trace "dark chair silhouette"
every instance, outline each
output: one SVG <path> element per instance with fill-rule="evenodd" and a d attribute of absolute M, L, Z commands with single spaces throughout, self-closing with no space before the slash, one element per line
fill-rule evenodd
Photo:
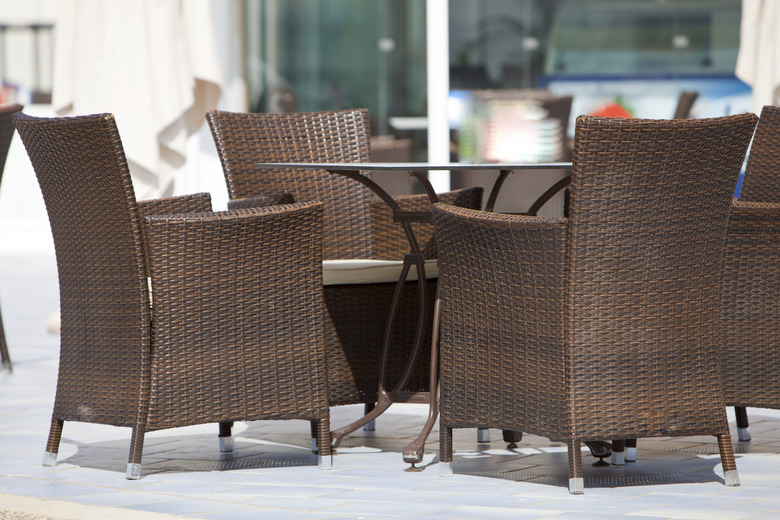
<path fill-rule="evenodd" d="M 718 291 L 725 233 L 734 188 L 757 119 L 753 114 L 713 119 L 679 120 L 614 119 L 584 116 L 577 118 L 569 218 L 548 218 L 499 214 L 435 205 L 434 216 L 440 268 L 440 397 L 440 462 L 442 475 L 452 474 L 452 429 L 467 427 L 492 427 L 541 435 L 568 444 L 570 492 L 582 493 L 581 442 L 665 436 L 716 435 L 727 485 L 739 484 L 723 400 L 717 349 Z M 632 360 L 628 371 L 623 360 Z"/>
<path fill-rule="evenodd" d="M 1 180 L 14 131 L 12 116 L 23 109 L 22 105 L 16 104 L 0 107 L 0 180 Z M 2 364 L 2 368 L 12 371 L 12 364 L 8 349 L 2 319 L 0 315 L 0 361 Z"/>
<path fill-rule="evenodd" d="M 208 193 L 137 202 L 114 116 L 105 114 L 67 118 L 37 118 L 18 113 L 13 118 L 39 180 L 52 227 L 60 286 L 61 333 L 59 377 L 44 465 L 55 464 L 64 420 L 132 427 L 127 478 L 139 479 L 145 432 L 211 422 L 220 424 L 220 445 L 225 452 L 231 449 L 230 427 L 235 420 L 304 419 L 316 424 L 321 443 L 319 454 L 321 468 L 330 468 L 330 436 L 324 342 L 322 338 L 321 203 L 307 203 L 213 213 Z"/>

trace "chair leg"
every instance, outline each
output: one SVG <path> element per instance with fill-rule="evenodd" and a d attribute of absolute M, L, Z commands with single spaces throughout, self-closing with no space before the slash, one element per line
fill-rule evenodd
<path fill-rule="evenodd" d="M 570 494 L 580 495 L 584 493 L 584 480 L 582 470 L 581 442 L 577 440 L 570 440 L 568 443 L 569 480 L 569 490 Z"/>
<path fill-rule="evenodd" d="M 504 442 L 508 444 L 507 449 L 513 449 L 517 448 L 517 443 L 521 441 L 523 437 L 523 433 L 519 431 L 511 430 L 503 430 L 502 433 Z"/>
<path fill-rule="evenodd" d="M 62 432 L 62 430 L 64 421 L 52 417 L 49 435 L 43 461 L 43 466 L 55 466 Z"/>
<path fill-rule="evenodd" d="M 751 437 L 747 413 L 745 407 L 735 406 L 736 424 L 737 426 L 738 440 L 742 442 L 747 442 L 751 440 Z"/>
<path fill-rule="evenodd" d="M 478 428 L 477 431 L 477 442 L 480 443 L 489 443 L 490 441 L 490 429 L 488 428 Z"/>
<path fill-rule="evenodd" d="M 233 451 L 233 447 L 232 428 L 235 422 L 231 421 L 223 421 L 219 423 L 219 445 L 221 453 L 229 453 Z"/>
<path fill-rule="evenodd" d="M 372 419 L 363 426 L 363 431 L 369 432 L 370 431 L 375 431 L 376 420 Z M 376 407 L 376 403 L 365 403 L 364 408 L 364 414 L 367 415 Z"/>
<path fill-rule="evenodd" d="M 317 426 L 318 456 L 318 468 L 321 470 L 328 470 L 332 469 L 332 442 L 329 417 L 316 421 Z"/>
<path fill-rule="evenodd" d="M 131 440 L 131 444 L 127 467 L 126 476 L 127 480 L 136 480 L 141 478 L 141 464 L 145 432 L 144 426 L 134 426 L 132 431 Z"/>
<path fill-rule="evenodd" d="M 319 442 L 318 440 L 319 432 L 319 424 L 317 420 L 310 421 L 311 433 L 311 449 L 313 453 L 318 454 L 318 446 Z"/>
<path fill-rule="evenodd" d="M 445 477 L 449 477 L 453 475 L 453 457 L 452 442 L 453 432 L 451 427 L 445 427 L 440 425 L 440 433 L 439 476 Z"/>
<path fill-rule="evenodd" d="M 617 466 L 623 466 L 625 463 L 625 440 L 621 439 L 614 439 L 612 442 L 612 457 L 611 464 Z"/>
<path fill-rule="evenodd" d="M 724 475 L 725 485 L 728 486 L 735 487 L 740 485 L 740 483 L 734 456 L 732 443 L 730 434 L 726 433 L 717 436 L 723 471 Z"/>
<path fill-rule="evenodd" d="M 625 439 L 625 463 L 635 463 L 637 455 L 637 439 Z"/>
<path fill-rule="evenodd" d="M 610 466 L 611 465 L 603 460 L 612 455 L 612 444 L 607 441 L 594 440 L 596 441 L 586 441 L 585 444 L 589 448 L 591 456 L 598 458 L 599 460 L 593 463 L 593 466 L 600 467 Z"/>
<path fill-rule="evenodd" d="M 2 368 L 12 372 L 13 370 L 11 361 L 4 332 L 4 328 L 2 320 L 2 316 L 0 314 L 0 360 L 2 363 Z"/>

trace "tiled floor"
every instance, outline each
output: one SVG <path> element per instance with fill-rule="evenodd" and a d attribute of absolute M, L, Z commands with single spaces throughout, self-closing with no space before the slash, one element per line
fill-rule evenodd
<path fill-rule="evenodd" d="M 235 428 L 235 452 L 224 457 L 218 453 L 215 424 L 148 434 L 141 480 L 128 481 L 123 478 L 131 430 L 66 422 L 58 465 L 51 467 L 40 466 L 51 412 L 57 367 L 58 337 L 45 331 L 45 320 L 57 307 L 56 267 L 52 256 L 17 257 L 4 255 L 0 259 L 0 301 L 15 371 L 0 376 L 0 518 L 12 518 L 8 510 L 33 512 L 57 518 L 160 518 L 170 516 L 207 519 L 279 518 L 283 519 L 416 518 L 610 519 L 615 517 L 708 519 L 780 518 L 780 412 L 750 409 L 753 442 L 735 446 L 742 487 L 725 487 L 714 437 L 639 441 L 639 462 L 621 467 L 593 468 L 591 457 L 585 456 L 586 491 L 584 496 L 570 496 L 566 489 L 567 467 L 565 448 L 542 438 L 527 436 L 516 450 L 508 451 L 498 431 L 492 431 L 493 443 L 477 444 L 475 430 L 456 430 L 455 476 L 447 479 L 438 476 L 436 431 L 429 440 L 421 472 L 409 472 L 400 452 L 424 422 L 425 408 L 418 405 L 394 406 L 378 420 L 376 432 L 360 432 L 348 438 L 338 451 L 331 471 L 319 471 L 309 448 L 309 424 L 304 422 L 263 422 L 240 424 Z M 359 415 L 360 407 L 333 408 L 332 425 L 343 425 Z"/>

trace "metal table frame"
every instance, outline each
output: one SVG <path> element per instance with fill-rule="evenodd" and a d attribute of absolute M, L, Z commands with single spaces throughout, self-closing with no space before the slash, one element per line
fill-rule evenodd
<path fill-rule="evenodd" d="M 409 163 L 259 163 L 259 167 L 264 169 L 313 170 L 323 170 L 348 177 L 366 186 L 384 201 L 392 211 L 394 220 L 400 224 L 409 242 L 410 251 L 404 258 L 404 264 L 394 294 L 383 340 L 377 405 L 354 423 L 332 431 L 333 447 L 338 446 L 343 437 L 375 419 L 394 403 L 413 402 L 426 403 L 430 405 L 428 417 L 421 432 L 403 451 L 403 460 L 413 466 L 423 460 L 425 441 L 432 430 L 438 415 L 438 337 L 439 291 L 437 286 L 431 347 L 430 381 L 429 392 L 405 392 L 403 389 L 410 379 L 422 347 L 427 315 L 426 280 L 424 266 L 424 258 L 411 226 L 412 223 L 429 223 L 433 220 L 431 211 L 406 211 L 379 185 L 361 172 L 368 171 L 407 172 L 421 183 L 432 204 L 440 201 L 428 178 L 428 172 L 440 171 L 487 170 L 500 172 L 492 188 L 486 203 L 485 211 L 492 211 L 501 188 L 506 178 L 515 171 L 530 170 L 558 170 L 571 168 L 571 163 L 564 162 L 546 163 L 488 163 L 480 164 L 446 163 L 437 164 L 413 162 Z M 420 309 L 413 348 L 401 378 L 394 389 L 385 389 L 391 336 L 404 284 L 412 266 L 416 267 L 418 278 Z"/>

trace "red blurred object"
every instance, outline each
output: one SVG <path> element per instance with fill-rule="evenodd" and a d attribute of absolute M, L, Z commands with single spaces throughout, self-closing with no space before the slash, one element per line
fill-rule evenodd
<path fill-rule="evenodd" d="M 618 101 L 608 104 L 590 113 L 590 115 L 606 117 L 631 118 L 635 116 L 622 104 Z"/>

